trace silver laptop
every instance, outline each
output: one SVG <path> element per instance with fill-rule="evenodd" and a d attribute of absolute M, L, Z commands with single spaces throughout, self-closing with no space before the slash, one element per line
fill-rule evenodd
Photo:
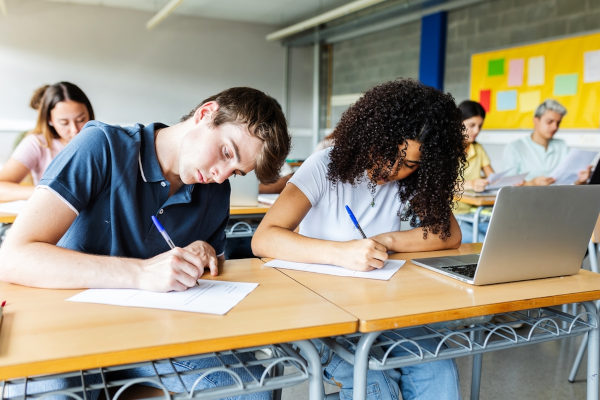
<path fill-rule="evenodd" d="M 258 188 L 259 182 L 253 170 L 244 176 L 233 176 L 229 178 L 231 188 L 230 205 L 233 206 L 258 206 Z"/>
<path fill-rule="evenodd" d="M 593 230 L 600 211 L 600 188 L 596 185 L 569 185 L 563 186 L 529 187 L 504 187 L 499 190 L 493 210 L 488 230 L 480 254 L 413 259 L 413 263 L 471 284 L 480 285 L 576 274 L 580 268 Z"/>

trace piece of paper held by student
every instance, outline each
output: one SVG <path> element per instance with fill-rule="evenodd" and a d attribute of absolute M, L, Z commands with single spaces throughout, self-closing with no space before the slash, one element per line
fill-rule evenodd
<path fill-rule="evenodd" d="M 550 174 L 555 180 L 555 184 L 562 185 L 574 184 L 577 180 L 577 176 L 578 172 L 585 169 L 591 164 L 598 153 L 594 151 L 581 150 L 577 149 L 570 149 L 568 154 Z"/>
<path fill-rule="evenodd" d="M 89 289 L 67 299 L 67 301 L 96 303 L 135 307 L 155 308 L 224 315 L 259 285 L 256 283 L 221 281 L 200 279 L 197 286 L 188 289 L 182 292 L 172 292 L 162 293 L 132 289 Z"/>
<path fill-rule="evenodd" d="M 486 186 L 486 190 L 494 190 L 498 189 L 502 187 L 516 185 L 522 183 L 528 173 L 506 176 L 504 172 L 501 177 L 498 178 L 493 181 L 490 181 L 490 185 Z"/>
<path fill-rule="evenodd" d="M 364 278 L 383 280 L 389 280 L 394 274 L 405 262 L 405 260 L 387 260 L 385 263 L 383 268 L 365 272 L 351 270 L 339 266 L 323 264 L 314 264 L 302 263 L 280 260 L 271 260 L 265 264 L 265 266 L 285 269 L 289 269 L 333 275 L 342 276 Z"/>

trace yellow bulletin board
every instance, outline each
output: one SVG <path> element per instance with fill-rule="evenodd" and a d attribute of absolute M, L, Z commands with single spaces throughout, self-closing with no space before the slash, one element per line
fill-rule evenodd
<path fill-rule="evenodd" d="M 557 100 L 566 107 L 568 111 L 561 124 L 561 128 L 582 129 L 600 129 L 600 33 L 596 33 L 482 53 L 472 54 L 471 62 L 470 98 L 480 102 L 486 110 L 485 129 L 531 129 L 534 109 L 544 100 L 550 98 Z"/>

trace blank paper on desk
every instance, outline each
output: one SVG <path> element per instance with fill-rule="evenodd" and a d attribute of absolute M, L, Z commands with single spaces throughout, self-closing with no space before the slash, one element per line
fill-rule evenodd
<path fill-rule="evenodd" d="M 383 268 L 366 272 L 356 271 L 333 265 L 301 263 L 281 260 L 272 260 L 264 264 L 265 266 L 278 268 L 304 271 L 332 275 L 383 280 L 389 280 L 394 274 L 405 262 L 405 260 L 387 260 L 385 263 Z"/>
<path fill-rule="evenodd" d="M 205 280 L 200 279 L 197 286 L 188 289 L 182 292 L 171 292 L 163 293 L 132 289 L 89 289 L 67 299 L 67 301 L 96 303 L 135 307 L 156 308 L 223 315 L 236 305 L 253 290 L 257 287 L 259 283 L 233 282 L 227 281 Z"/>

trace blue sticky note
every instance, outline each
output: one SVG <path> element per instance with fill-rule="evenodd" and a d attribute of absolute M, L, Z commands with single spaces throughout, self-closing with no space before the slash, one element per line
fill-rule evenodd
<path fill-rule="evenodd" d="M 497 92 L 496 99 L 496 109 L 499 111 L 516 110 L 517 106 L 517 90 L 511 90 L 509 91 L 501 91 Z"/>

